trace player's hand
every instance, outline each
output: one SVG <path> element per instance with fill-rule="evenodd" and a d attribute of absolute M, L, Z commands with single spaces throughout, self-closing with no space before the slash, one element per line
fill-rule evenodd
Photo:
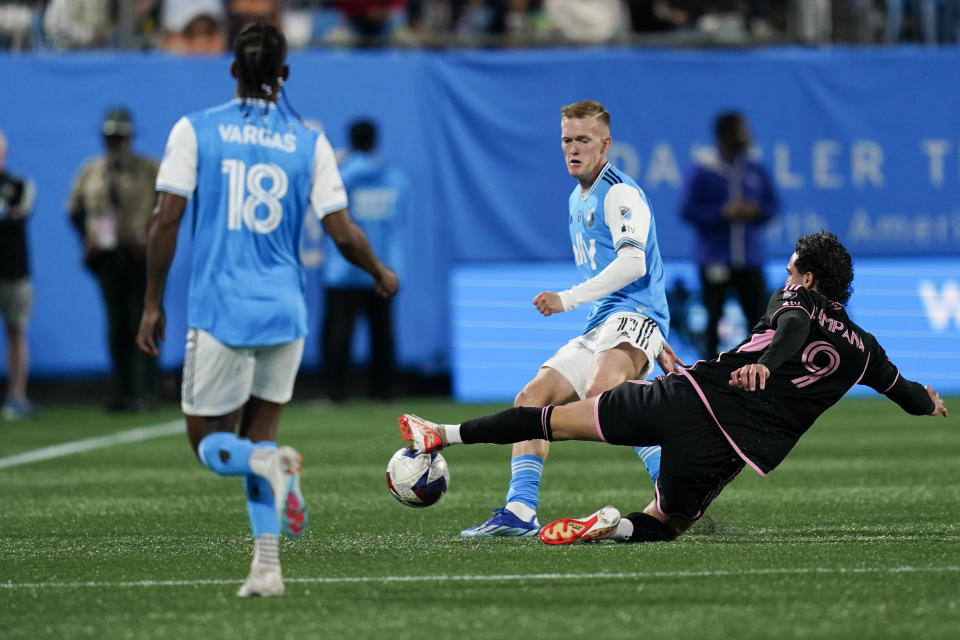
<path fill-rule="evenodd" d="M 162 308 L 156 307 L 145 307 L 142 316 L 136 339 L 137 346 L 142 351 L 151 356 L 157 357 L 159 354 L 158 342 L 165 340 L 165 314 Z"/>
<path fill-rule="evenodd" d="M 533 299 L 533 303 L 539 312 L 545 316 L 549 316 L 556 313 L 560 313 L 564 311 L 563 304 L 560 297 L 557 293 L 550 291 L 545 291 L 540 293 Z"/>
<path fill-rule="evenodd" d="M 375 290 L 377 294 L 385 298 L 389 298 L 395 295 L 399 287 L 399 280 L 397 274 L 390 268 L 384 266 L 375 282 Z"/>
<path fill-rule="evenodd" d="M 934 403 L 935 408 L 931 415 L 941 415 L 947 418 L 948 412 L 942 399 L 937 391 L 933 390 L 930 385 L 926 385 L 925 388 L 929 396 Z"/>
<path fill-rule="evenodd" d="M 751 391 L 764 390 L 767 379 L 771 376 L 771 372 L 765 365 L 754 363 L 742 367 L 732 372 L 729 385 L 733 387 Z"/>
<path fill-rule="evenodd" d="M 660 354 L 657 357 L 657 361 L 662 370 L 667 374 L 675 372 L 680 367 L 686 367 L 685 363 L 679 359 L 668 343 L 664 343 L 664 347 Z"/>

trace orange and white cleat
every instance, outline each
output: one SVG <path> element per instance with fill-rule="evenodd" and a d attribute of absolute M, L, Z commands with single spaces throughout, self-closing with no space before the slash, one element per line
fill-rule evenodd
<path fill-rule="evenodd" d="M 411 442 L 414 452 L 418 454 L 430 453 L 441 449 L 445 446 L 441 432 L 441 427 L 434 423 L 423 419 L 413 414 L 403 414 L 398 419 L 401 435 L 404 440 Z"/>
<path fill-rule="evenodd" d="M 547 544 L 556 545 L 599 540 L 608 538 L 615 532 L 620 519 L 620 512 L 612 506 L 607 506 L 581 519 L 565 518 L 551 522 L 540 529 L 539 534 L 540 540 Z"/>

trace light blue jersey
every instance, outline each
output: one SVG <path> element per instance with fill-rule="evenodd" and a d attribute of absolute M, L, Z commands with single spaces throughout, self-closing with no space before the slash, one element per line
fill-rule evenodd
<path fill-rule="evenodd" d="M 409 196 L 408 180 L 401 170 L 392 166 L 376 154 L 354 151 L 340 167 L 340 173 L 350 201 L 352 218 L 364 232 L 375 254 L 381 257 L 387 265 L 395 271 L 401 270 L 403 230 Z M 323 271 L 323 280 L 328 287 L 339 288 L 374 289 L 373 276 L 351 263 L 337 251 L 328 236 L 325 254 L 327 258 Z"/>
<path fill-rule="evenodd" d="M 617 250 L 626 244 L 645 250 L 646 272 L 644 276 L 619 290 L 602 297 L 592 303 L 584 333 L 602 324 L 611 314 L 624 311 L 643 314 L 655 322 L 666 340 L 669 328 L 669 312 L 666 300 L 663 267 L 660 255 L 655 223 L 646 196 L 634 180 L 608 162 L 587 193 L 583 193 L 579 185 L 574 188 L 569 200 L 569 228 L 576 263 L 584 281 L 591 279 L 610 264 L 617 256 Z"/>
<path fill-rule="evenodd" d="M 283 344 L 307 335 L 305 276 L 299 258 L 300 235 L 306 213 L 311 205 L 319 217 L 347 206 L 346 198 L 331 148 L 322 133 L 307 128 L 297 119 L 280 111 L 274 103 L 235 100 L 182 118 L 172 130 L 157 181 L 157 188 L 192 199 L 192 229 L 193 247 L 188 300 L 188 327 L 206 331 L 225 344 L 233 346 L 255 346 Z"/>

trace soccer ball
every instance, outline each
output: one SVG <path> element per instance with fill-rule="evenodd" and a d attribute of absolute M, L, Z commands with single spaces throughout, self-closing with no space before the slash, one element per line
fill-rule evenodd
<path fill-rule="evenodd" d="M 396 452 L 391 458 L 386 469 L 386 485 L 395 499 L 406 506 L 414 508 L 427 507 L 437 502 L 445 493 L 449 485 L 450 475 L 446 461 L 440 453 L 416 454 L 407 446 Z"/>

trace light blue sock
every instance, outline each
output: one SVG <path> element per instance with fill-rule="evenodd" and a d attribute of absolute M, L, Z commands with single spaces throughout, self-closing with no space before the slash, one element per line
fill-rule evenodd
<path fill-rule="evenodd" d="M 652 481 L 656 483 L 660 470 L 661 446 L 638 447 L 634 450 L 643 462 Z"/>
<path fill-rule="evenodd" d="M 543 470 L 544 459 L 534 455 L 527 454 L 511 458 L 511 477 L 506 502 L 519 502 L 528 506 L 535 511 L 538 505 L 538 497 L 540 482 Z"/>
<path fill-rule="evenodd" d="M 218 475 L 248 475 L 252 473 L 249 462 L 249 458 L 255 447 L 254 443 L 231 432 L 216 432 L 203 437 L 198 446 L 198 456 L 203 465 Z"/>
<path fill-rule="evenodd" d="M 258 538 L 262 534 L 269 534 L 280 535 L 280 525 L 275 508 L 275 501 L 270 483 L 264 478 L 253 473 L 245 477 L 245 487 L 248 498 L 247 503 L 248 514 L 254 539 Z M 256 447 L 276 448 L 276 443 L 269 441 L 261 441 L 256 443 Z"/>

